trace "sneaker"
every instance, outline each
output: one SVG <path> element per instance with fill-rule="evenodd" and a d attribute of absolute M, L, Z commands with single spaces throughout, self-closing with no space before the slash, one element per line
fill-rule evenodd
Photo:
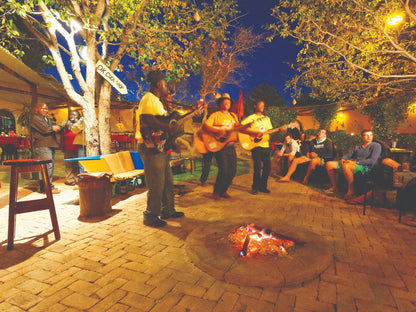
<path fill-rule="evenodd" d="M 149 222 L 144 220 L 143 223 L 144 225 L 155 228 L 159 228 L 163 227 L 167 225 L 167 222 L 162 220 L 158 218 Z"/>
<path fill-rule="evenodd" d="M 62 191 L 59 189 L 55 188 L 51 190 L 52 194 L 58 194 Z"/>
<path fill-rule="evenodd" d="M 184 216 L 184 213 L 179 211 L 175 211 L 174 213 L 169 216 L 161 216 L 161 219 L 167 219 L 176 218 L 180 218 Z"/>
<path fill-rule="evenodd" d="M 258 191 L 254 189 L 252 189 L 251 192 L 252 195 L 257 195 L 258 193 Z"/>

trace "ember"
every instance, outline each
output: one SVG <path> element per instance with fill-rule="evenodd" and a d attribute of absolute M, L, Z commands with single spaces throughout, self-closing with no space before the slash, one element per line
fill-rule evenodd
<path fill-rule="evenodd" d="M 253 255 L 257 253 L 261 255 L 275 254 L 282 255 L 287 255 L 287 249 L 295 245 L 294 241 L 292 241 L 268 229 L 264 229 L 257 227 L 253 224 L 242 226 L 231 232 L 229 236 L 229 241 L 234 244 L 240 249 L 240 256 L 244 257 Z"/>

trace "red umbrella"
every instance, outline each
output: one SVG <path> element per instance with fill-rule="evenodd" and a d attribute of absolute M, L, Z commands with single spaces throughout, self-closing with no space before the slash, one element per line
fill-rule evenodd
<path fill-rule="evenodd" d="M 238 118 L 241 119 L 244 117 L 244 110 L 243 97 L 242 90 L 240 90 L 237 102 L 237 109 L 236 113 Z"/>

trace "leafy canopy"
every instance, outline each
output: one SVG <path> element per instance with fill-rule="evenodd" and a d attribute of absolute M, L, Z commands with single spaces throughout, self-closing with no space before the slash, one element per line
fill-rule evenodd
<path fill-rule="evenodd" d="M 415 1 L 387 0 L 281 0 L 272 13 L 276 20 L 270 27 L 276 35 L 295 38 L 302 47 L 297 57 L 297 66 L 298 74 L 288 82 L 287 86 L 292 86 L 297 93 L 300 86 L 310 86 L 314 96 L 327 98 L 333 101 L 346 102 L 363 106 L 367 103 L 380 98 L 406 94 L 415 89 L 416 85 L 416 24 Z M 390 25 L 389 22 L 393 14 L 402 16 L 402 21 L 395 25 Z"/>

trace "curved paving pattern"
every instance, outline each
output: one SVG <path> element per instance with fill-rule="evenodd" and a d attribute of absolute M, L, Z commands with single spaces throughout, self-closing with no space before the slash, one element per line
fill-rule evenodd
<path fill-rule="evenodd" d="M 333 258 L 329 244 L 320 236 L 304 229 L 276 220 L 273 221 L 249 218 L 242 218 L 215 222 L 198 228 L 192 231 L 186 240 L 186 249 L 189 257 L 193 263 L 207 273 L 219 280 L 238 285 L 270 287 L 297 286 L 316 278 L 332 264 Z M 261 227 L 269 228 L 278 233 L 301 243 L 285 257 L 273 255 L 259 255 L 243 258 L 239 256 L 239 250 L 230 244 L 228 240 L 229 233 L 237 227 L 251 223 L 253 223 Z"/>
<path fill-rule="evenodd" d="M 54 195 L 61 235 L 61 241 L 54 241 L 53 234 L 47 233 L 50 229 L 49 215 L 41 212 L 18 215 L 15 247 L 13 251 L 6 251 L 7 225 L 7 208 L 0 205 L 0 311 L 124 311 L 179 312 L 184 311 L 211 312 L 286 311 L 365 312 L 379 311 L 388 312 L 416 311 L 416 228 L 397 223 L 397 210 L 381 208 L 370 209 L 362 216 L 362 207 L 348 205 L 341 199 L 331 197 L 295 182 L 277 184 L 272 177 L 269 184 L 272 193 L 253 196 L 249 192 L 253 177 L 248 174 L 234 179 L 230 192 L 232 199 L 216 201 L 210 199 L 214 179 L 209 179 L 206 187 L 200 187 L 198 181 L 185 184 L 194 191 L 176 198 L 177 209 L 186 212 L 186 217 L 180 220 L 168 220 L 168 226 L 162 229 L 154 229 L 143 226 L 142 215 L 146 202 L 146 193 L 133 192 L 127 196 L 117 196 L 113 201 L 113 213 L 107 218 L 84 221 L 78 220 L 79 206 L 76 199 L 78 192 L 58 181 L 57 185 L 63 189 L 62 193 Z M 214 277 L 193 264 L 187 252 L 187 240 L 196 229 L 244 218 L 277 221 L 315 233 L 329 244 L 333 259 L 330 265 L 319 277 L 300 285 L 291 287 L 245 286 Z M 2 183 L 1 193 L 8 194 L 7 184 Z"/>

